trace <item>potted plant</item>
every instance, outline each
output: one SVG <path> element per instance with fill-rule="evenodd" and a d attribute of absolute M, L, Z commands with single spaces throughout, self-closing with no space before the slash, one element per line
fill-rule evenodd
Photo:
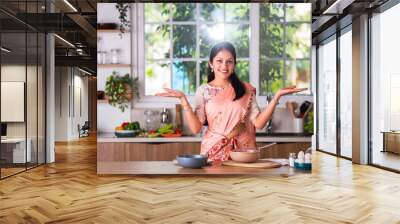
<path fill-rule="evenodd" d="M 123 76 L 119 76 L 114 70 L 111 75 L 107 77 L 105 89 L 105 94 L 110 105 L 117 107 L 123 112 L 128 108 L 128 104 L 133 98 L 133 94 L 139 98 L 138 85 L 138 77 L 132 78 L 128 73 Z"/>
<path fill-rule="evenodd" d="M 119 37 L 120 36 L 121 40 L 124 32 L 125 33 L 126 30 L 130 28 L 130 22 L 128 19 L 128 10 L 130 7 L 130 5 L 126 3 L 116 3 L 116 7 L 119 12 L 119 17 L 118 17 L 120 21 L 119 27 L 120 31 Z"/>

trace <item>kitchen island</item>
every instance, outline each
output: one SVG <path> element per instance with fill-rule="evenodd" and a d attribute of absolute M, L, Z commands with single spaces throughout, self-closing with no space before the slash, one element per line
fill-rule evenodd
<path fill-rule="evenodd" d="M 296 173 L 309 173 L 312 171 L 299 171 L 289 167 L 290 166 L 282 166 L 278 168 L 271 168 L 267 169 L 263 168 L 250 168 L 238 167 L 222 165 L 218 163 L 198 169 L 183 168 L 175 164 L 171 161 L 135 161 L 133 162 L 102 162 L 97 165 L 97 174 L 103 175 L 116 174 L 143 175 L 203 175 L 207 176 L 224 175 L 238 175 L 277 176 L 288 177 L 293 175 Z"/>
<path fill-rule="evenodd" d="M 140 169 L 143 175 L 146 167 L 150 167 L 137 162 L 151 161 L 158 162 L 162 161 L 170 163 L 180 154 L 199 154 L 201 141 L 201 136 L 185 136 L 173 138 L 165 138 L 161 137 L 157 138 L 131 137 L 133 138 L 117 138 L 111 133 L 106 134 L 98 134 L 97 139 L 97 162 L 99 174 L 123 173 L 127 172 L 133 174 L 139 174 Z M 258 147 L 273 143 L 277 143 L 261 151 L 261 158 L 288 158 L 289 153 L 303 151 L 311 146 L 311 136 L 295 134 L 280 134 L 276 136 L 272 135 L 257 135 L 256 139 Z M 138 171 L 132 171 L 136 169 Z"/>

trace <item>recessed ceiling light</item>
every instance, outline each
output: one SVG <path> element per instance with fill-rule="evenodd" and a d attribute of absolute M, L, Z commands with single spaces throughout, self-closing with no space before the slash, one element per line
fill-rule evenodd
<path fill-rule="evenodd" d="M 78 67 L 78 71 L 79 70 L 84 73 L 89 75 L 89 76 L 93 75 L 87 71 L 82 69 Z"/>
<path fill-rule="evenodd" d="M 64 0 L 64 1 L 73 11 L 78 12 L 78 10 L 69 2 L 67 1 L 69 0 Z"/>
<path fill-rule="evenodd" d="M 77 46 L 74 45 L 70 42 L 60 36 L 56 34 L 53 35 L 68 45 L 74 48 Z"/>
<path fill-rule="evenodd" d="M 12 51 L 4 47 L 1 47 L 1 51 L 3 51 L 7 53 L 10 53 Z"/>

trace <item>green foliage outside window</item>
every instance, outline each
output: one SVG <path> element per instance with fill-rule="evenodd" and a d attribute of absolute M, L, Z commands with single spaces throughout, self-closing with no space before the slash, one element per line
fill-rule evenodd
<path fill-rule="evenodd" d="M 260 73 L 260 95 L 264 95 L 273 94 L 281 88 L 288 85 L 296 85 L 300 87 L 309 87 L 310 81 L 310 74 L 311 30 L 311 13 L 310 4 L 306 3 L 287 4 L 279 3 L 266 3 L 260 5 L 260 65 L 259 69 Z"/>
<path fill-rule="evenodd" d="M 187 94 L 191 95 L 195 93 L 196 85 L 196 76 L 199 75 L 200 84 L 207 82 L 207 61 L 211 47 L 218 42 L 224 40 L 230 41 L 235 45 L 237 52 L 238 61 L 236 67 L 236 72 L 241 79 L 246 82 L 250 81 L 249 67 L 249 53 L 251 31 L 250 24 L 250 3 L 203 3 L 199 4 L 193 3 L 151 3 L 145 5 L 145 23 L 146 81 L 154 85 L 156 79 L 165 80 L 170 79 L 170 85 L 181 89 Z M 304 4 L 265 3 L 260 5 L 259 41 L 259 95 L 266 95 L 274 92 L 286 85 L 301 83 L 302 87 L 309 87 L 310 79 L 310 54 L 311 44 L 310 35 L 311 19 L 310 4 Z M 158 74 L 161 70 L 150 66 L 157 64 L 164 64 L 170 67 L 171 72 Z M 195 15 L 199 6 L 199 18 Z M 200 26 L 196 28 L 196 18 Z M 172 20 L 172 26 L 166 23 Z M 183 21 L 187 24 L 179 24 Z M 197 31 L 199 37 L 197 41 Z"/>

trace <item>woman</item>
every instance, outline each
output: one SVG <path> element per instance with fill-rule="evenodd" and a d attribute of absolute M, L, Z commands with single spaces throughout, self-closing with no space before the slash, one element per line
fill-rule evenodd
<path fill-rule="evenodd" d="M 195 97 L 196 104 L 195 111 L 193 111 L 186 97 L 181 91 L 165 88 L 166 93 L 158 93 L 157 96 L 175 97 L 180 99 L 189 127 L 194 134 L 199 133 L 203 125 L 207 122 L 208 128 L 201 143 L 201 154 L 207 155 L 209 160 L 229 160 L 229 151 L 239 148 L 256 148 L 255 135 L 255 128 L 259 129 L 263 128 L 272 115 L 275 108 L 281 96 L 306 90 L 293 87 L 284 88 L 278 91 L 265 110 L 260 112 L 255 97 L 255 88 L 250 85 L 239 80 L 235 72 L 236 58 L 236 52 L 234 46 L 228 42 L 222 42 L 217 44 L 211 49 L 208 67 L 208 83 L 202 85 L 197 89 Z"/>

